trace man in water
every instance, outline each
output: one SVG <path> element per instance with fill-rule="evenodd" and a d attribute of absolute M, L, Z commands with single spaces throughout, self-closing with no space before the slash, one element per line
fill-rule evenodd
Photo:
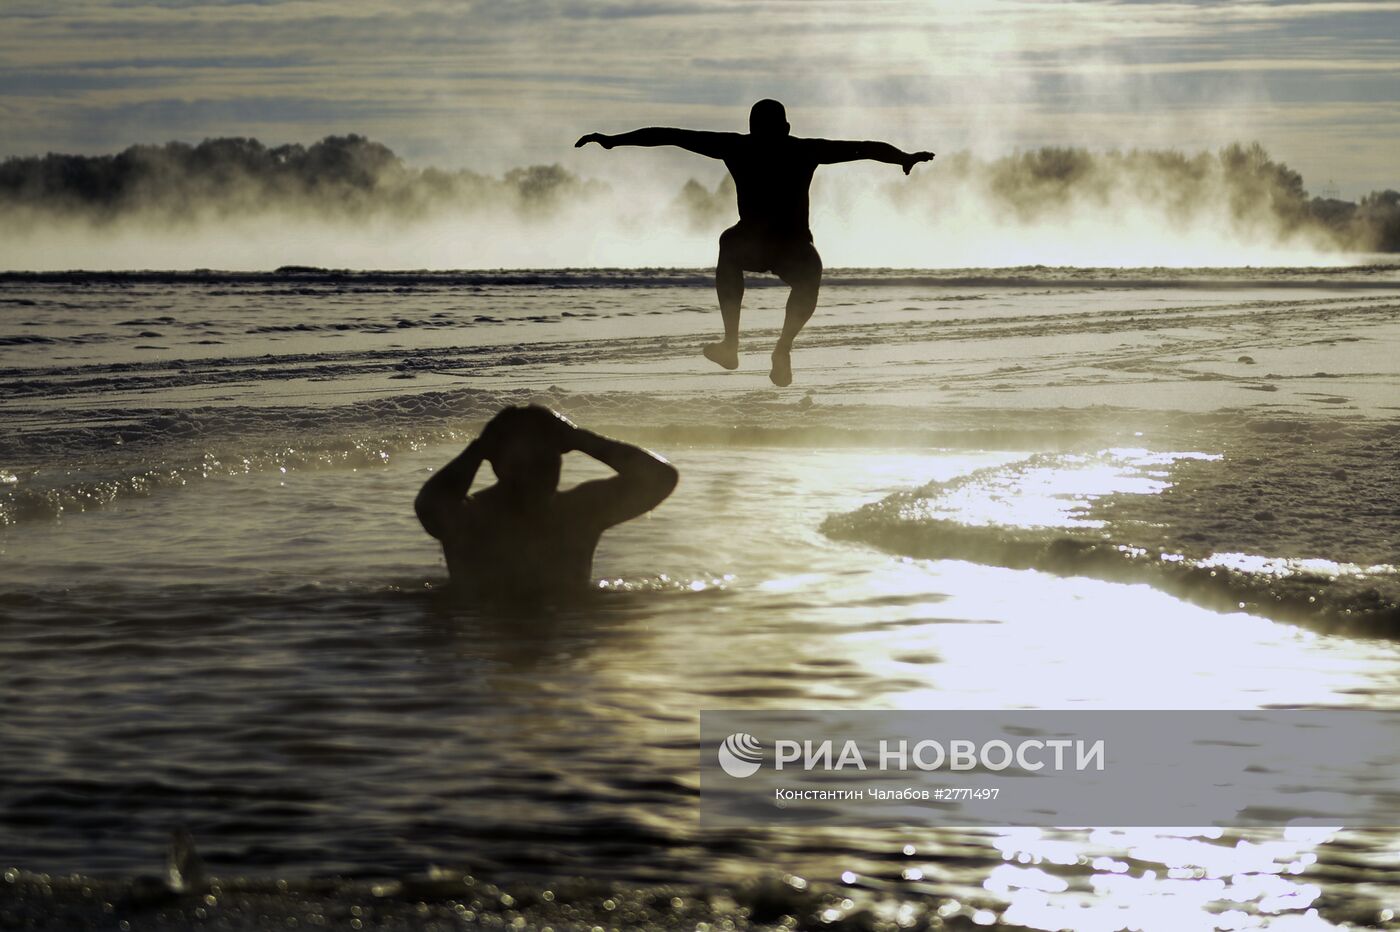
<path fill-rule="evenodd" d="M 542 406 L 503 408 L 461 454 L 426 481 L 415 502 L 416 513 L 426 531 L 442 543 L 453 586 L 479 594 L 507 598 L 579 592 L 590 586 L 592 556 L 603 531 L 648 511 L 667 498 L 676 485 L 678 473 L 667 461 L 645 450 L 589 432 Z M 618 473 L 610 478 L 585 482 L 565 491 L 558 490 L 563 454 L 579 450 L 613 468 Z M 468 494 L 482 461 L 491 462 L 498 483 L 474 494 Z"/>
<path fill-rule="evenodd" d="M 773 272 L 791 287 L 783 329 L 772 355 L 771 381 L 782 387 L 792 383 L 790 352 L 794 340 L 815 310 L 823 267 L 809 228 L 809 188 L 816 166 L 865 159 L 900 165 L 907 176 L 915 164 L 934 158 L 931 152 L 907 153 L 884 142 L 793 138 L 783 104 L 767 98 L 752 105 L 749 134 L 653 127 L 613 136 L 595 133 L 579 138 L 576 148 L 594 142 L 609 150 L 615 146 L 675 146 L 724 162 L 734 180 L 740 221 L 720 235 L 716 285 L 725 332 L 724 340 L 704 347 L 705 356 L 726 369 L 737 369 L 739 317 L 744 287 L 743 271 Z"/>

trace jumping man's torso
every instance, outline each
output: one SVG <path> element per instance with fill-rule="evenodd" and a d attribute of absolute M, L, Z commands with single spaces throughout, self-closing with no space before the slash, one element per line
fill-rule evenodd
<path fill-rule="evenodd" d="M 790 137 L 767 140 L 744 135 L 724 162 L 735 182 L 741 226 L 770 237 L 810 242 L 809 213 L 809 187 L 818 163 L 808 151 L 806 140 Z"/>

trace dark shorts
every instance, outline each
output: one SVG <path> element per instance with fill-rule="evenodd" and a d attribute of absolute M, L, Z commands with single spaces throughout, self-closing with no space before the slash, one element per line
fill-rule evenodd
<path fill-rule="evenodd" d="M 720 237 L 719 266 L 736 263 L 743 271 L 769 272 L 777 275 L 789 284 L 820 281 L 822 270 L 821 259 L 810 238 L 810 233 L 786 234 L 777 235 L 749 228 L 740 224 L 726 230 Z"/>

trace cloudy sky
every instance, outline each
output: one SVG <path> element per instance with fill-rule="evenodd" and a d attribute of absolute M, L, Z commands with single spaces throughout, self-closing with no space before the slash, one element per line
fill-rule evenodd
<path fill-rule="evenodd" d="M 56 151 L 103 152 L 139 142 L 250 134 L 271 143 L 312 140 L 326 134 L 360 132 L 386 143 L 413 162 L 497 170 L 520 164 L 558 161 L 587 173 L 589 155 L 568 148 L 577 134 L 654 124 L 741 130 L 748 104 L 762 95 L 784 99 L 798 134 L 886 138 L 907 148 L 999 150 L 1040 145 L 1215 147 L 1236 139 L 1258 139 L 1319 189 L 1329 178 L 1347 195 L 1400 183 L 1400 2 L 1136 2 L 865 0 L 645 0 L 631 3 L 608 0 L 231 0 L 0 0 L 0 155 Z"/>

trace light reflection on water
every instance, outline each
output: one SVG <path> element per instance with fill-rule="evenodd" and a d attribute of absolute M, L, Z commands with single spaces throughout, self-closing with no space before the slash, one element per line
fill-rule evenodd
<path fill-rule="evenodd" d="M 1011 468 L 990 468 L 962 477 L 936 497 L 920 498 L 906 507 L 905 516 L 912 519 L 950 519 L 965 525 L 1031 528 L 1101 528 L 1105 523 L 1088 515 L 1085 505 L 1109 495 L 1153 495 L 1168 489 L 1168 467 L 1181 460 L 1220 460 L 1220 455 L 1190 452 L 1163 454 L 1142 449 L 1115 448 L 1082 455 L 1035 455 Z"/>
<path fill-rule="evenodd" d="M 1218 615 L 1148 588 L 946 560 L 914 561 L 827 539 L 817 530 L 823 518 L 902 489 L 1024 460 L 1020 455 L 693 448 L 668 451 L 684 475 L 677 495 L 654 514 L 605 537 L 595 568 L 605 591 L 583 606 L 520 617 L 489 617 L 444 603 L 431 587 L 443 577 L 438 556 L 411 516 L 416 482 L 455 451 L 431 449 L 357 472 L 253 473 L 8 532 L 0 658 L 16 675 L 2 690 L 0 797 L 12 818 L 0 824 L 0 848 L 12 861 L 47 870 L 146 869 L 173 821 L 189 824 L 214 868 L 294 873 L 414 871 L 429 863 L 462 864 L 502 874 L 602 873 L 615 878 L 701 881 L 774 868 L 832 882 L 847 872 L 855 895 L 954 896 L 960 915 L 1047 928 L 1246 928 L 1283 913 L 1304 929 L 1320 888 L 1367 910 L 1366 872 L 1347 873 L 1358 853 L 1383 858 L 1395 845 L 1391 836 L 1289 832 L 760 830 L 717 838 L 695 824 L 695 732 L 700 708 L 1243 708 L 1272 704 L 1394 706 L 1397 652 L 1388 644 L 1323 636 L 1243 614 Z M 1139 450 L 967 485 L 957 509 L 988 521 L 1073 521 L 1096 494 L 1159 491 L 1169 461 Z M 1314 860 L 1333 864 L 1320 882 Z"/>

